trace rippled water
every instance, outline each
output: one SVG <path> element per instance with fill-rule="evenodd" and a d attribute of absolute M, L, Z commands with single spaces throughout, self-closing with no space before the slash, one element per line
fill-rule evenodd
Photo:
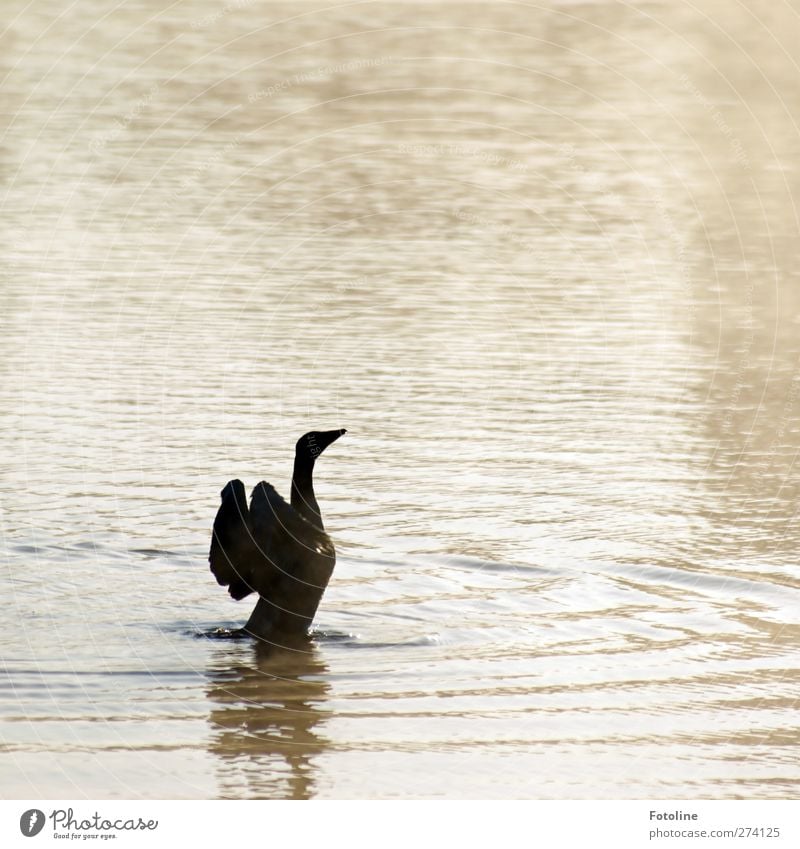
<path fill-rule="evenodd" d="M 152 3 L 9 2 L 0 47 L 4 100 L 0 130 L 2 298 L 0 455 L 6 615 L 0 625 L 0 794 L 9 797 L 666 797 L 788 797 L 798 790 L 800 401 L 797 67 L 798 15 L 782 4 L 550 3 L 184 3 Z M 209 574 L 205 557 L 219 490 L 232 476 L 288 490 L 294 441 L 305 429 L 348 428 L 317 466 L 318 497 L 340 558 L 309 647 L 267 656 L 249 642 L 210 640 L 198 634 L 245 621 L 253 602 L 232 603 Z"/>

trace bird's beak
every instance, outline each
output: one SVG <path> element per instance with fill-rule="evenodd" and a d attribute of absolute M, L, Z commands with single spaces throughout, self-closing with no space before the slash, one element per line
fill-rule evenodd
<path fill-rule="evenodd" d="M 325 448 L 347 432 L 345 429 L 338 429 L 340 430 L 335 430 L 323 432 L 321 441 L 324 443 L 322 447 Z"/>

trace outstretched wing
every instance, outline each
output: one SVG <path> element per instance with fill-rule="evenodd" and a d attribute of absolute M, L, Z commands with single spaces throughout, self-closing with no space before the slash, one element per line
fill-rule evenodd
<path fill-rule="evenodd" d="M 334 548 L 327 534 L 304 518 L 267 483 L 263 481 L 254 488 L 250 506 L 251 520 L 255 537 L 263 557 L 263 566 L 259 571 L 254 584 L 259 593 L 259 600 L 245 626 L 245 631 L 259 635 L 287 635 L 305 633 L 310 626 L 335 564 Z"/>
<path fill-rule="evenodd" d="M 269 588 L 284 577 L 293 578 L 296 582 L 324 590 L 332 569 L 335 555 L 332 542 L 325 531 L 313 525 L 284 500 L 269 483 L 262 481 L 253 490 L 250 507 L 250 513 L 254 538 L 265 560 L 265 581 L 256 587 L 263 597 L 269 595 Z M 318 562 L 327 574 L 316 576 Z"/>
<path fill-rule="evenodd" d="M 254 540 L 250 515 L 247 505 L 244 486 L 240 480 L 231 480 L 221 492 L 221 504 L 214 522 L 209 557 L 210 568 L 219 584 L 228 586 L 230 595 L 237 600 L 242 598 L 254 591 L 253 580 L 253 571 L 258 568 L 259 552 Z"/>

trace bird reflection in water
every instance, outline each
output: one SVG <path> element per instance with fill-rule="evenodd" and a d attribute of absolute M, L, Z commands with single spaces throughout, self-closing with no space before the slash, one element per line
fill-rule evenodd
<path fill-rule="evenodd" d="M 311 638 L 297 638 L 292 645 L 276 648 L 262 642 L 246 646 L 239 644 L 233 651 L 246 651 L 251 661 L 242 664 L 241 657 L 226 656 L 226 665 L 211 670 L 207 694 L 212 706 L 209 718 L 212 729 L 210 752 L 217 756 L 220 769 L 220 794 L 222 798 L 262 798 L 307 799 L 314 795 L 316 759 L 330 743 L 321 731 L 328 713 L 324 708 L 330 687 L 327 680 L 328 670 Z"/>

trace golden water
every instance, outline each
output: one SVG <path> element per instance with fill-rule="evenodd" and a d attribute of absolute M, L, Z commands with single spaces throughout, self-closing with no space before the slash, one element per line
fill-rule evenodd
<path fill-rule="evenodd" d="M 6 2 L 0 48 L 1 476 L 5 614 L 0 629 L 0 796 L 29 798 L 186 797 L 785 797 L 797 794 L 800 496 L 800 241 L 798 237 L 798 16 L 787 4 L 714 2 L 362 3 L 67 2 L 30 3 Z M 253 600 L 234 604 L 214 582 L 205 559 L 219 491 L 228 479 L 271 480 L 287 496 L 294 441 L 307 429 L 348 428 L 317 466 L 318 498 L 340 556 L 309 651 L 264 658 L 248 643 L 207 640 L 198 633 L 245 621 Z"/>

